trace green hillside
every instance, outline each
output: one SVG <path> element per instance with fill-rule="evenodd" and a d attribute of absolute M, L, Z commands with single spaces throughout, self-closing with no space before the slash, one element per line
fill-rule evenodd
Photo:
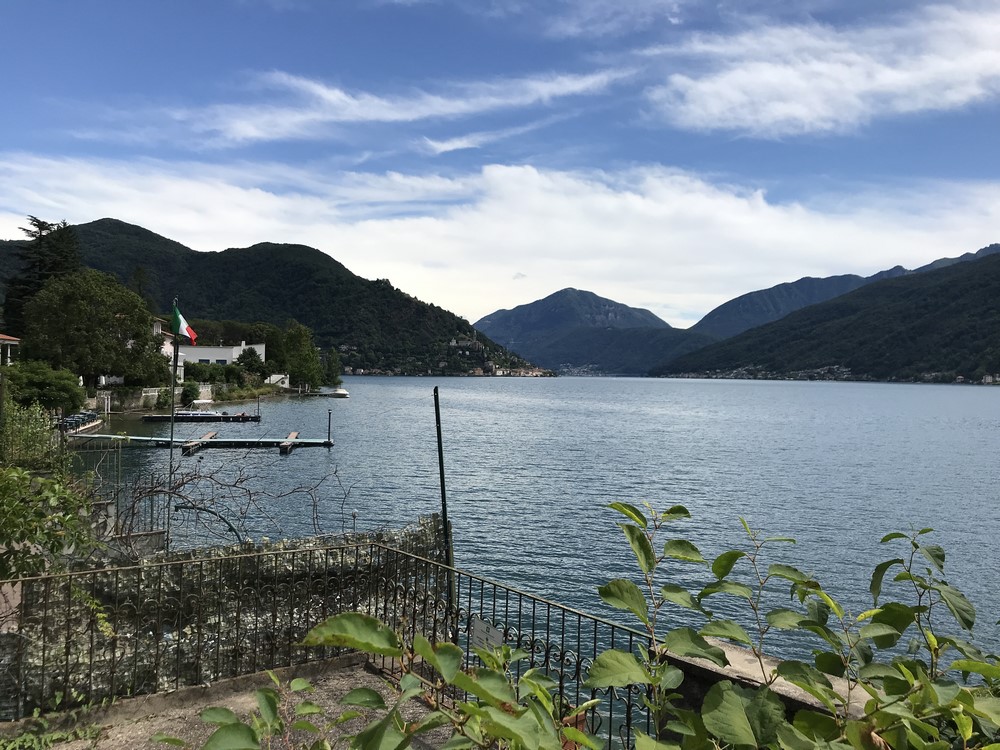
<path fill-rule="evenodd" d="M 731 375 L 780 377 L 827 368 L 848 368 L 840 376 L 886 380 L 951 380 L 958 376 L 979 381 L 984 375 L 1000 373 L 1000 256 L 991 255 L 978 260 L 954 264 L 940 269 L 879 281 L 829 301 L 799 310 L 780 320 L 684 356 L 655 369 L 652 374 L 661 375 L 722 373 Z"/>
<path fill-rule="evenodd" d="M 214 253 L 198 252 L 142 228 L 110 218 L 75 226 L 84 265 L 113 274 L 148 301 L 153 312 L 167 314 L 175 295 L 187 319 L 193 323 L 199 319 L 273 323 L 282 326 L 291 318 L 311 328 L 318 346 L 339 348 L 344 365 L 372 370 L 414 373 L 438 372 L 461 373 L 492 364 L 503 367 L 527 365 L 475 331 L 467 321 L 439 307 L 420 301 L 394 288 L 387 280 L 370 281 L 357 276 L 324 252 L 307 246 L 266 243 Z M 461 349 L 450 342 L 476 338 L 478 345 Z"/>
<path fill-rule="evenodd" d="M 477 329 L 541 366 L 566 372 L 586 372 L 596 374 L 645 374 L 652 366 L 711 342 L 714 338 L 675 329 L 647 310 L 627 306 L 585 291 L 570 288 L 562 290 L 540 300 L 508 310 L 494 312 L 473 324 Z"/>

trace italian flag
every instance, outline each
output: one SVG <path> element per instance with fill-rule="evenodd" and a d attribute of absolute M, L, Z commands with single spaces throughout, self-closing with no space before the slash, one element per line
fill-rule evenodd
<path fill-rule="evenodd" d="M 173 312 L 172 331 L 175 336 L 184 336 L 188 338 L 192 345 L 196 345 L 196 341 L 197 335 L 188 323 L 175 304 L 173 307 Z"/>

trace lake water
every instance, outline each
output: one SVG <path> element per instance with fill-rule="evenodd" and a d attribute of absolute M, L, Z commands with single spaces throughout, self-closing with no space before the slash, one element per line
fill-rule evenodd
<path fill-rule="evenodd" d="M 290 456 L 212 450 L 180 461 L 181 466 L 233 472 L 238 465 L 259 478 L 250 480 L 273 494 L 317 482 L 336 471 L 319 489 L 316 518 L 324 532 L 398 526 L 441 507 L 432 388 L 440 389 L 448 500 L 458 566 L 557 601 L 606 615 L 595 588 L 610 578 L 632 575 L 635 563 L 607 503 L 621 501 L 663 509 L 680 502 L 693 513 L 674 533 L 694 541 L 709 558 L 746 540 L 739 518 L 769 535 L 795 537 L 797 545 L 778 545 L 769 560 L 789 563 L 814 574 L 857 613 L 871 605 L 867 592 L 872 566 L 904 551 L 878 543 L 886 532 L 934 527 L 930 540 L 946 547 L 949 581 L 966 592 L 979 609 L 977 638 L 997 648 L 1000 512 L 997 428 L 1000 423 L 1000 389 L 986 387 L 806 382 L 664 380 L 601 378 L 499 379 L 368 378 L 345 378 L 351 399 L 285 398 L 262 401 L 260 425 L 177 424 L 177 436 L 188 438 L 218 428 L 221 437 L 259 436 L 282 437 L 297 429 L 303 437 L 326 438 L 329 415 L 335 447 L 298 449 Z M 247 521 L 254 538 L 313 534 L 314 515 L 309 497 L 301 493 L 267 502 L 266 513 L 250 510 Z M 705 569 L 677 564 L 677 581 L 691 585 L 706 578 Z M 166 465 L 167 451 L 132 451 L 145 467 Z M 129 431 L 165 434 L 168 427 L 128 424 Z"/>

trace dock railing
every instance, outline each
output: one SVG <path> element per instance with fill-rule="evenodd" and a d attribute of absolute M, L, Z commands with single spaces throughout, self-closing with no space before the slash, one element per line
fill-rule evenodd
<path fill-rule="evenodd" d="M 526 650 L 530 658 L 514 665 L 515 674 L 536 666 L 555 679 L 564 705 L 577 705 L 596 697 L 603 702 L 587 714 L 587 729 L 615 747 L 631 747 L 633 729 L 653 731 L 641 690 L 635 687 L 593 692 L 582 685 L 596 654 L 610 647 L 628 651 L 649 647 L 647 635 L 484 578 L 384 545 L 367 543 L 292 550 L 262 551 L 80 571 L 0 583 L 2 590 L 15 591 L 16 616 L 0 636 L 0 719 L 16 719 L 50 706 L 55 696 L 62 695 L 62 708 L 210 683 L 225 678 L 331 658 L 337 651 L 298 645 L 311 628 L 337 613 L 356 610 L 379 617 L 409 641 L 419 632 L 432 641 L 454 641 L 464 650 L 469 667 L 475 663 L 472 647 L 505 644 Z M 386 659 L 377 665 L 390 676 L 397 674 L 398 665 Z"/>

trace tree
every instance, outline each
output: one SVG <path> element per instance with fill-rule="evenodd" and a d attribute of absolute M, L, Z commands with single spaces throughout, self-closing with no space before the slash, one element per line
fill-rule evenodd
<path fill-rule="evenodd" d="M 253 348 L 247 348 L 236 358 L 235 363 L 241 366 L 247 372 L 261 378 L 266 374 L 267 366 L 257 350 Z"/>
<path fill-rule="evenodd" d="M 318 386 L 324 383 L 324 372 L 318 351 L 313 341 L 312 331 L 307 327 L 295 321 L 290 321 L 286 327 L 284 341 L 289 378 L 291 386 Z"/>
<path fill-rule="evenodd" d="M 20 361 L 9 367 L 3 369 L 1 377 L 5 378 L 10 386 L 12 400 L 20 405 L 27 406 L 35 403 L 48 410 L 61 409 L 69 414 L 80 409 L 85 399 L 85 392 L 78 384 L 78 377 L 68 370 L 54 370 L 47 363 L 40 361 Z"/>
<path fill-rule="evenodd" d="M 30 241 L 20 247 L 19 258 L 21 269 L 8 283 L 4 307 L 4 326 L 8 335 L 22 337 L 26 329 L 25 307 L 50 278 L 65 276 L 81 269 L 78 240 L 74 231 L 65 221 L 53 224 L 29 215 L 30 228 L 21 228 Z"/>
<path fill-rule="evenodd" d="M 324 370 L 324 385 L 337 386 L 341 385 L 342 381 L 341 377 L 342 367 L 338 353 L 335 349 L 331 348 L 323 351 L 321 358 Z"/>
<path fill-rule="evenodd" d="M 161 339 L 153 335 L 153 319 L 141 298 L 123 286 L 110 275 L 88 269 L 71 275 L 50 279 L 25 308 L 26 328 L 23 345 L 25 357 L 47 361 L 53 368 L 68 369 L 82 376 L 87 387 L 95 387 L 99 376 L 123 376 L 130 384 L 161 384 L 168 380 L 167 361 L 160 351 Z"/>

